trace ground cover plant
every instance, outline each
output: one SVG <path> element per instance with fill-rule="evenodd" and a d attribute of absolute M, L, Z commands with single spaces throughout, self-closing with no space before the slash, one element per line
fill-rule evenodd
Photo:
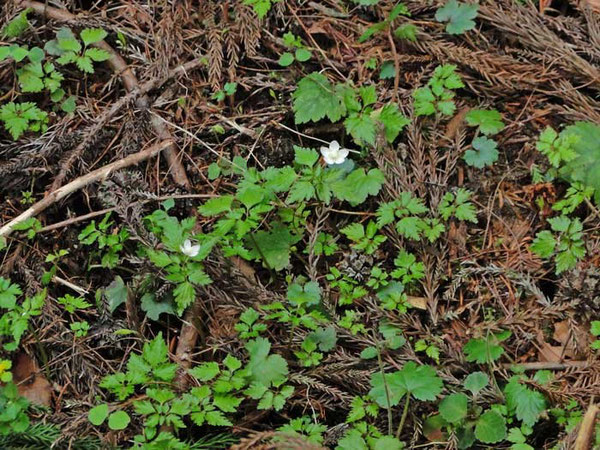
<path fill-rule="evenodd" d="M 600 201 L 599 6 L 592 0 L 517 1 L 245 0 L 94 2 L 71 0 L 63 2 L 4 2 L 0 21 L 0 449 L 293 449 L 386 450 L 422 448 L 600 449 L 598 406 L 600 374 Z"/>

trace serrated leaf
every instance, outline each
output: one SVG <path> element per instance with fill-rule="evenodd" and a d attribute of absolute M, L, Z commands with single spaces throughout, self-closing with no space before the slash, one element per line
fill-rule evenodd
<path fill-rule="evenodd" d="M 353 170 L 345 179 L 334 182 L 331 187 L 335 196 L 341 200 L 345 200 L 354 205 L 364 202 L 369 195 L 377 195 L 385 179 L 383 173 L 378 169 L 371 169 L 367 174 L 363 168 Z"/>
<path fill-rule="evenodd" d="M 469 125 L 478 127 L 481 132 L 486 135 L 492 135 L 501 131 L 504 127 L 501 114 L 496 110 L 470 110 L 465 117 L 466 120 Z"/>
<path fill-rule="evenodd" d="M 384 128 L 386 139 L 389 143 L 393 142 L 404 128 L 406 126 L 410 123 L 410 119 L 406 118 L 400 111 L 396 103 L 391 103 L 384 106 L 376 115 L 376 119 L 380 121 L 384 126 Z"/>
<path fill-rule="evenodd" d="M 454 393 L 444 398 L 440 404 L 439 411 L 442 417 L 448 422 L 453 423 L 462 421 L 467 416 L 468 398 L 465 394 L 459 393 Z"/>
<path fill-rule="evenodd" d="M 85 29 L 80 32 L 80 37 L 86 46 L 104 40 L 108 34 L 106 31 L 100 28 L 92 28 L 90 29 Z"/>
<path fill-rule="evenodd" d="M 465 152 L 464 159 L 467 164 L 480 169 L 486 166 L 490 166 L 497 161 L 498 157 L 497 143 L 493 140 L 486 137 L 480 137 L 473 139 L 472 146 L 473 150 L 468 150 Z"/>
<path fill-rule="evenodd" d="M 474 338 L 469 340 L 463 349 L 467 361 L 482 364 L 495 361 L 501 357 L 504 352 L 503 347 L 498 344 L 510 336 L 510 331 L 506 331 L 495 334 L 491 334 L 487 337 L 478 339 Z"/>
<path fill-rule="evenodd" d="M 488 385 L 489 381 L 488 375 L 482 372 L 473 372 L 467 376 L 464 382 L 464 387 L 468 390 L 474 394 L 476 394 Z"/>
<path fill-rule="evenodd" d="M 295 124 L 301 124 L 311 121 L 316 122 L 327 116 L 333 122 L 337 122 L 345 113 L 345 107 L 341 99 L 336 93 L 332 85 L 325 75 L 317 72 L 313 72 L 302 79 L 298 84 L 297 88 L 292 95 L 293 99 L 293 109 L 295 113 Z"/>
<path fill-rule="evenodd" d="M 103 294 L 106 299 L 108 303 L 109 310 L 112 314 L 118 307 L 126 302 L 128 297 L 129 291 L 127 286 L 121 277 L 117 275 L 114 279 L 109 285 L 105 290 L 104 288 Z"/>
<path fill-rule="evenodd" d="M 492 410 L 488 410 L 479 417 L 475 429 L 475 435 L 477 439 L 486 444 L 491 444 L 499 442 L 505 439 L 507 434 L 506 422 L 503 416 L 497 412 Z"/>
<path fill-rule="evenodd" d="M 254 249 L 257 253 L 257 257 L 261 258 L 269 268 L 277 271 L 282 270 L 290 264 L 290 258 L 291 248 L 301 237 L 292 234 L 288 228 L 280 224 L 276 224 L 271 231 L 264 231 L 262 230 L 252 234 L 252 238 L 248 240 L 248 244 L 249 248 Z"/>
<path fill-rule="evenodd" d="M 447 22 L 446 31 L 450 34 L 461 34 L 474 28 L 476 24 L 473 19 L 477 16 L 479 5 L 473 4 L 460 3 L 455 0 L 449 0 L 444 7 L 438 9 L 434 18 L 439 22 Z"/>
<path fill-rule="evenodd" d="M 250 341 L 246 345 L 246 349 L 249 353 L 250 359 L 247 366 L 251 373 L 250 378 L 254 381 L 270 386 L 273 383 L 280 383 L 287 379 L 288 371 L 288 366 L 286 360 L 279 355 L 275 354 L 270 354 L 271 343 L 266 338 L 258 338 Z"/>
<path fill-rule="evenodd" d="M 234 197 L 230 195 L 224 195 L 222 196 L 216 197 L 209 200 L 202 205 L 198 208 L 198 212 L 204 216 L 213 216 L 221 214 L 230 211 L 231 207 Z"/>
<path fill-rule="evenodd" d="M 98 62 L 102 62 L 107 60 L 111 58 L 111 54 L 108 52 L 102 49 L 94 48 L 90 48 L 85 51 L 84 55 L 89 58 L 93 61 Z"/>
<path fill-rule="evenodd" d="M 530 247 L 531 252 L 532 251 L 542 258 L 548 258 L 553 255 L 557 244 L 556 240 L 551 232 L 547 230 L 545 230 L 538 233 L 535 238 Z"/>
<path fill-rule="evenodd" d="M 371 389 L 368 395 L 375 400 L 381 407 L 388 407 L 388 396 L 386 392 L 386 383 L 388 389 L 390 406 L 396 406 L 405 394 L 409 394 L 422 401 L 430 401 L 435 400 L 436 396 L 441 392 L 443 384 L 441 379 L 437 375 L 433 367 L 426 365 L 418 366 L 412 361 L 406 363 L 400 371 L 385 374 L 385 384 L 382 372 L 375 372 L 371 379 Z"/>
<path fill-rule="evenodd" d="M 375 141 L 376 130 L 375 123 L 371 117 L 365 114 L 353 114 L 347 118 L 344 122 L 347 132 L 351 134 L 357 144 L 361 145 L 365 143 L 373 145 Z"/>
<path fill-rule="evenodd" d="M 543 395 L 539 392 L 535 391 L 520 383 L 520 378 L 516 376 L 511 378 L 505 387 L 504 392 L 509 410 L 514 411 L 518 419 L 522 421 L 524 425 L 531 427 L 536 423 L 541 414 L 545 411 L 546 405 L 546 401 Z"/>

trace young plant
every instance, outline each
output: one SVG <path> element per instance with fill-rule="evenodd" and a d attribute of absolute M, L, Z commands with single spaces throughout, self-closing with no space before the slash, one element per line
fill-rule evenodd
<path fill-rule="evenodd" d="M 437 373 L 433 367 L 426 365 L 417 366 L 416 362 L 410 361 L 405 363 L 402 369 L 391 373 L 377 372 L 372 375 L 371 380 L 371 389 L 368 396 L 378 403 L 381 407 L 389 409 L 398 405 L 403 398 L 405 398 L 403 411 L 396 434 L 397 439 L 400 435 L 407 417 L 411 398 L 422 401 L 433 401 L 441 393 L 443 386 L 442 379 L 438 377 Z"/>
<path fill-rule="evenodd" d="M 252 6 L 259 19 L 264 18 L 271 8 L 273 4 L 280 2 L 282 0 L 243 0 L 243 4 Z"/>
<path fill-rule="evenodd" d="M 568 270 L 574 268 L 578 260 L 584 257 L 586 252 L 583 240 L 583 225 L 577 218 L 572 219 L 564 215 L 548 219 L 552 231 L 546 230 L 539 232 L 531 245 L 530 249 L 539 256 L 545 259 L 554 256 L 556 259 L 556 275 Z"/>
<path fill-rule="evenodd" d="M 171 201 L 164 205 L 165 209 L 157 210 L 145 218 L 148 227 L 161 241 L 163 245 L 162 249 L 155 249 L 145 248 L 144 250 L 148 258 L 156 267 L 160 268 L 165 279 L 176 285 L 172 292 L 178 316 L 196 299 L 196 286 L 208 285 L 212 282 L 209 276 L 205 273 L 202 261 L 208 257 L 217 239 L 205 235 L 196 237 L 203 240 L 196 243 L 189 238 L 195 224 L 195 218 L 187 218 L 180 221 L 175 217 L 168 215 L 168 210 L 174 205 Z"/>
<path fill-rule="evenodd" d="M 387 19 L 381 22 L 379 22 L 368 27 L 364 33 L 359 37 L 359 43 L 365 42 L 372 37 L 377 34 L 386 31 L 390 29 L 392 22 L 400 16 L 410 17 L 410 12 L 404 3 L 400 2 L 392 9 Z"/>
<path fill-rule="evenodd" d="M 119 253 L 123 250 L 124 244 L 130 235 L 126 228 L 122 228 L 118 231 L 111 232 L 110 229 L 115 223 L 109 220 L 111 213 L 107 213 L 102 220 L 97 225 L 95 219 L 82 230 L 78 237 L 79 241 L 84 245 L 89 246 L 96 244 L 100 251 L 101 259 L 100 266 L 104 268 L 114 268 L 120 263 L 120 257 Z"/>
<path fill-rule="evenodd" d="M 301 418 L 292 419 L 286 424 L 278 428 L 278 431 L 293 435 L 299 435 L 309 442 L 318 445 L 323 443 L 323 434 L 327 429 L 328 426 L 313 422 L 310 417 L 306 416 L 299 417 Z"/>
<path fill-rule="evenodd" d="M 366 144 L 374 144 L 378 123 L 383 125 L 386 140 L 392 144 L 402 130 L 411 121 L 402 115 L 395 103 L 390 103 L 378 109 L 373 109 L 373 105 L 377 102 L 377 98 L 374 86 L 364 86 L 356 89 L 347 84 L 332 85 L 325 75 L 314 71 L 299 81 L 297 88 L 292 95 L 296 123 L 301 124 L 311 121 L 316 122 L 326 117 L 334 123 L 345 117 L 345 125 L 347 132 L 351 134 L 359 145 Z"/>
<path fill-rule="evenodd" d="M 3 344 L 3 348 L 7 351 L 13 351 L 17 349 L 23 334 L 28 330 L 30 318 L 41 315 L 46 296 L 46 289 L 31 297 L 26 297 L 20 305 L 17 301 L 22 293 L 20 287 L 6 279 L 0 277 L 0 308 L 5 311 L 0 318 L 0 337 L 5 336 L 13 342 L 6 342 L 5 339 L 0 339 Z"/>
<path fill-rule="evenodd" d="M 266 331 L 267 325 L 263 323 L 258 322 L 260 315 L 256 310 L 252 308 L 247 308 L 240 316 L 240 320 L 234 327 L 235 330 L 238 331 L 240 339 L 246 340 L 250 338 L 258 337 L 262 332 Z"/>
<path fill-rule="evenodd" d="M 292 330 L 297 327 L 301 326 L 311 330 L 316 330 L 319 324 L 327 321 L 326 317 L 318 310 L 321 300 L 321 293 L 318 283 L 314 282 L 309 282 L 303 285 L 296 282 L 291 284 L 288 288 L 287 297 L 287 303 L 283 303 L 278 301 L 262 307 L 265 311 L 272 311 L 266 318 L 270 320 L 274 319 L 281 323 L 287 323 L 291 325 Z"/>
<path fill-rule="evenodd" d="M 284 43 L 289 49 L 294 50 L 294 53 L 288 51 L 281 54 L 278 62 L 281 67 L 289 67 L 294 61 L 305 62 L 309 60 L 312 55 L 311 51 L 306 48 L 299 37 L 290 32 L 284 33 L 283 39 Z"/>
<path fill-rule="evenodd" d="M 32 102 L 16 103 L 10 102 L 0 106 L 0 121 L 2 121 L 5 129 L 9 132 L 15 141 L 19 139 L 24 133 L 29 131 L 36 132 L 42 131 L 43 132 L 47 129 L 48 119 L 47 113 L 41 110 Z"/>
<path fill-rule="evenodd" d="M 78 310 L 90 308 L 91 304 L 86 301 L 83 297 L 75 297 L 67 293 L 66 295 L 57 299 L 58 303 L 64 306 L 64 308 L 68 313 L 74 314 Z"/>
<path fill-rule="evenodd" d="M 61 65 L 74 64 L 82 71 L 89 74 L 94 74 L 93 62 L 100 62 L 108 60 L 111 56 L 107 51 L 89 46 L 96 44 L 103 40 L 107 36 L 107 32 L 99 28 L 87 28 L 81 31 L 80 35 L 81 43 L 76 37 L 70 28 L 62 27 L 56 34 L 56 38 L 46 43 L 44 48 L 47 53 L 51 55 L 57 56 L 56 62 Z"/>
<path fill-rule="evenodd" d="M 452 217 L 462 221 L 468 221 L 473 223 L 477 223 L 477 210 L 470 200 L 472 192 L 463 188 L 459 188 L 454 192 L 449 192 L 444 195 L 438 207 L 440 214 L 444 220 L 448 220 Z"/>
<path fill-rule="evenodd" d="M 455 71 L 457 66 L 448 64 L 436 67 L 432 77 L 425 87 L 418 88 L 413 92 L 415 116 L 428 116 L 438 114 L 445 116 L 451 116 L 456 111 L 456 106 L 453 99 L 455 95 L 454 90 L 465 87 L 459 75 Z"/>
<path fill-rule="evenodd" d="M 359 223 L 353 223 L 341 229 L 340 232 L 345 235 L 348 239 L 352 241 L 351 247 L 357 250 L 361 250 L 368 254 L 374 253 L 381 244 L 387 240 L 385 236 L 377 234 L 378 230 L 377 224 L 372 221 L 367 222 L 366 230 L 364 225 Z"/>

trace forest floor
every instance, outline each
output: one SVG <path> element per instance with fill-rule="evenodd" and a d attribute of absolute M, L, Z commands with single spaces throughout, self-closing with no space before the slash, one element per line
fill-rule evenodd
<path fill-rule="evenodd" d="M 200 449 L 336 448 L 340 450 L 421 448 L 600 449 L 600 347 L 600 7 L 595 0 L 518 1 L 263 0 L 49 0 L 45 3 L 9 0 L 0 9 L 0 449 Z"/>

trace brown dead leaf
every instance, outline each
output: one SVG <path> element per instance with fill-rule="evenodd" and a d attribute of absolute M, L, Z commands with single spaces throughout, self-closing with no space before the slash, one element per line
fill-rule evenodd
<path fill-rule="evenodd" d="M 51 384 L 39 373 L 39 369 L 33 359 L 24 353 L 20 353 L 17 357 L 17 361 L 13 369 L 13 382 L 17 385 L 19 394 L 27 399 L 31 402 L 40 405 L 50 407 L 51 403 Z"/>

